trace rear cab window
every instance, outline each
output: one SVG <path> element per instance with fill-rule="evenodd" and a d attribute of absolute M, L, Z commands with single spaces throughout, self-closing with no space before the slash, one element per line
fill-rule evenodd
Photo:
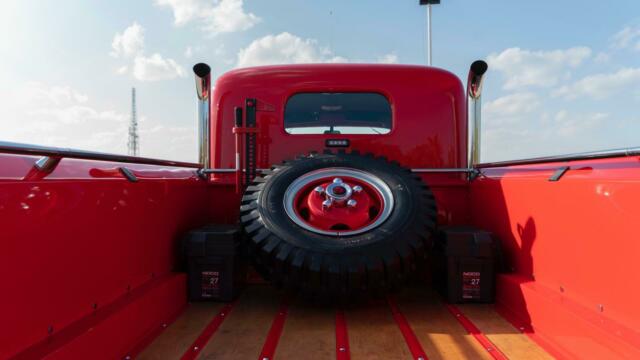
<path fill-rule="evenodd" d="M 366 134 L 377 135 L 386 134 L 391 131 L 392 113 L 389 101 L 384 95 L 377 93 L 364 93 L 346 92 L 344 93 L 299 93 L 290 97 L 285 105 L 284 120 L 285 131 L 290 134 L 328 134 L 332 135 L 349 134 Z"/>

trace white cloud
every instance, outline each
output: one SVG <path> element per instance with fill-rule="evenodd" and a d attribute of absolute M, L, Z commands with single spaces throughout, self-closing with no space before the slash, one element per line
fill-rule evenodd
<path fill-rule="evenodd" d="M 243 67 L 276 64 L 303 63 L 327 63 L 347 62 L 347 59 L 334 55 L 330 49 L 325 47 L 321 47 L 315 39 L 304 39 L 286 32 L 276 35 L 268 35 L 253 41 L 249 46 L 239 51 L 237 62 L 237 67 Z"/>
<path fill-rule="evenodd" d="M 539 97 L 534 93 L 526 92 L 524 93 L 518 93 L 507 95 L 486 103 L 483 107 L 483 111 L 488 121 L 498 118 L 511 117 L 520 115 L 532 112 L 540 106 L 540 102 Z"/>
<path fill-rule="evenodd" d="M 179 77 L 183 77 L 186 75 L 186 71 L 172 59 L 164 59 L 161 55 L 156 53 L 149 57 L 143 56 L 139 56 L 134 59 L 133 71 L 132 72 L 135 78 L 141 81 L 149 81 L 170 80 Z"/>
<path fill-rule="evenodd" d="M 261 20 L 258 17 L 251 13 L 244 12 L 243 7 L 243 0 L 221 0 L 219 4 L 212 8 L 210 13 L 205 21 L 204 29 L 210 33 L 214 34 L 248 30 Z"/>
<path fill-rule="evenodd" d="M 16 87 L 10 93 L 0 94 L 0 131 L 3 135 L 3 140 L 52 146 L 78 148 L 97 151 L 125 153 L 126 149 L 126 140 L 128 115 L 109 109 L 101 109 L 91 102 L 88 96 L 68 86 L 52 86 L 36 82 L 29 82 Z"/>
<path fill-rule="evenodd" d="M 579 112 L 563 109 L 550 114 L 534 111 L 515 118 L 515 122 L 499 124 L 501 126 L 487 126 L 483 128 L 482 139 L 482 161 L 494 161 L 507 160 L 572 153 L 608 148 L 620 147 L 612 143 L 612 138 L 605 136 L 600 136 L 608 131 L 611 127 L 610 114 L 602 112 Z M 491 125 L 488 118 L 487 125 Z"/>
<path fill-rule="evenodd" d="M 71 104 L 79 104 L 84 103 L 88 100 L 88 96 L 80 93 L 68 86 L 54 86 L 48 87 L 36 82 L 28 82 L 16 92 L 21 96 L 17 96 L 17 99 L 21 102 L 25 102 L 25 105 L 31 102 L 38 104 L 38 106 L 65 106 Z"/>
<path fill-rule="evenodd" d="M 112 42 L 112 51 L 110 55 L 117 58 L 120 57 L 132 57 L 142 53 L 144 46 L 144 28 L 135 21 L 133 24 L 125 29 L 123 33 L 116 33 Z"/>
<path fill-rule="evenodd" d="M 636 51 L 640 51 L 640 25 L 634 27 L 628 26 L 623 29 L 614 35 L 611 40 L 613 48 L 622 49 L 631 49 Z"/>
<path fill-rule="evenodd" d="M 157 52 L 150 56 L 144 55 L 144 28 L 136 22 L 135 22 L 121 34 L 117 32 L 112 43 L 113 52 L 110 54 L 115 57 L 122 57 L 132 62 L 131 65 L 121 65 L 116 70 L 116 74 L 123 75 L 129 73 L 136 79 L 142 81 L 151 81 L 168 80 L 185 76 L 187 71 L 174 60 L 169 58 L 165 58 Z M 187 50 L 191 55 L 191 46 Z"/>
<path fill-rule="evenodd" d="M 488 58 L 490 69 L 496 70 L 503 73 L 506 78 L 504 89 L 517 89 L 526 86 L 550 87 L 549 86 L 557 85 L 559 78 L 568 76 L 570 68 L 575 68 L 580 65 L 583 61 L 591 56 L 591 49 L 587 47 L 574 47 L 564 50 L 538 51 L 524 50 L 516 47 L 507 49 L 498 54 L 494 53 L 490 54 Z"/>
<path fill-rule="evenodd" d="M 177 26 L 182 26 L 194 21 L 198 21 L 201 25 L 202 30 L 212 35 L 241 31 L 247 30 L 260 22 L 260 18 L 252 13 L 245 12 L 243 5 L 243 0 L 156 0 L 157 6 L 169 7 L 172 9 L 174 17 L 174 24 Z"/>
<path fill-rule="evenodd" d="M 141 142 L 141 151 L 143 155 L 147 154 L 157 158 L 170 159 L 177 159 L 195 162 L 197 161 L 197 130 L 192 126 L 171 126 L 141 121 L 139 127 L 139 131 Z"/>
<path fill-rule="evenodd" d="M 637 89 L 640 79 L 640 68 L 624 68 L 614 73 L 606 74 L 599 74 L 588 76 L 572 84 L 563 86 L 553 92 L 554 95 L 564 97 L 568 99 L 573 99 L 585 96 L 595 99 L 604 99 L 621 92 L 627 88 L 635 85 Z"/>
<path fill-rule="evenodd" d="M 597 127 L 602 124 L 609 115 L 605 113 L 593 113 L 579 114 L 570 112 L 566 110 L 559 110 L 554 117 L 555 122 L 552 128 L 555 134 L 567 137 L 574 136 L 581 132 L 587 131 Z"/>
<path fill-rule="evenodd" d="M 128 98 L 121 106 L 126 109 L 124 113 L 113 109 L 103 108 L 83 93 L 69 86 L 54 86 L 38 82 L 29 82 L 13 87 L 9 90 L 0 89 L 0 132 L 2 140 L 23 143 L 72 148 L 111 153 L 127 154 L 128 127 L 130 118 Z M 182 126 L 159 124 L 157 119 L 148 119 L 142 114 L 138 114 L 141 156 L 188 161 L 196 161 L 197 153 L 197 132 L 193 126 Z"/>
<path fill-rule="evenodd" d="M 600 52 L 595 56 L 594 61 L 599 64 L 607 63 L 610 59 L 612 57 L 608 54 L 603 52 Z"/>
<path fill-rule="evenodd" d="M 190 46 L 189 46 L 185 49 L 184 56 L 187 58 L 191 58 L 193 55 L 193 48 Z"/>
<path fill-rule="evenodd" d="M 196 0 L 156 0 L 156 5 L 161 6 L 167 6 L 171 8 L 173 12 L 175 25 L 180 26 L 184 25 L 195 19 L 199 18 L 205 6 L 206 1 Z"/>
<path fill-rule="evenodd" d="M 531 152 L 531 133 L 530 129 L 521 129 L 498 127 L 493 128 L 484 128 L 481 135 L 481 161 L 498 161 L 517 158 L 523 158 L 533 156 Z"/>
<path fill-rule="evenodd" d="M 377 62 L 379 63 L 390 64 L 394 64 L 398 63 L 399 59 L 397 55 L 394 53 L 391 53 L 378 57 Z"/>

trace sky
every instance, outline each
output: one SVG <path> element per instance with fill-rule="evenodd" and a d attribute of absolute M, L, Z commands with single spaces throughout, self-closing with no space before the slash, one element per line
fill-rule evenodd
<path fill-rule="evenodd" d="M 206 62 L 212 66 L 214 78 L 236 67 L 282 63 L 354 62 L 426 64 L 426 10 L 415 0 L 305 0 L 113 0 L 109 1 L 63 0 L 53 1 L 3 0 L 0 10 L 0 140 L 126 154 L 130 110 L 131 87 L 136 87 L 141 156 L 194 162 L 197 158 L 197 126 L 195 89 L 191 68 L 196 62 Z M 471 61 L 484 58 L 489 64 L 483 95 L 482 161 L 495 161 L 596 150 L 640 146 L 640 0 L 621 0 L 613 2 L 576 0 L 555 1 L 443 0 L 433 10 L 433 65 L 449 70 L 465 80 Z"/>

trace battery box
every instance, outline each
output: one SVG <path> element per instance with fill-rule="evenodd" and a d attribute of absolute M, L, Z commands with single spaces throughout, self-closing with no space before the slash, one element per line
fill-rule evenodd
<path fill-rule="evenodd" d="M 469 227 L 449 227 L 441 229 L 435 244 L 433 262 L 433 284 L 449 303 L 493 303 L 495 295 L 496 259 L 499 253 L 498 245 L 491 233 Z"/>
<path fill-rule="evenodd" d="M 188 295 L 190 301 L 231 301 L 237 297 L 243 286 L 246 275 L 246 263 L 243 246 L 240 235 L 240 230 L 237 226 L 227 225 L 212 225 L 190 231 L 185 238 L 183 248 L 185 252 L 188 277 Z"/>

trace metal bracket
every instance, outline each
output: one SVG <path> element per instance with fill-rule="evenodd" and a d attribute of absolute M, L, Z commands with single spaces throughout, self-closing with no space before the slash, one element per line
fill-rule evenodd
<path fill-rule="evenodd" d="M 133 182 L 137 182 L 138 180 L 138 179 L 132 171 L 125 167 L 119 167 L 119 170 L 128 181 Z"/>
<path fill-rule="evenodd" d="M 56 167 L 60 161 L 61 159 L 60 157 L 56 157 L 44 156 L 40 158 L 35 162 L 34 167 L 39 171 L 46 173 L 51 173 Z"/>
<path fill-rule="evenodd" d="M 570 168 L 569 166 L 564 166 L 559 168 L 554 172 L 554 173 L 548 180 L 548 181 L 555 182 L 559 180 Z"/>
<path fill-rule="evenodd" d="M 197 177 L 203 180 L 207 180 L 207 171 L 205 171 L 209 169 L 200 168 L 202 169 L 196 169 L 195 173 Z"/>
<path fill-rule="evenodd" d="M 480 170 L 479 170 L 475 168 L 470 170 L 468 174 L 469 181 L 472 181 L 479 177 L 481 174 Z"/>

